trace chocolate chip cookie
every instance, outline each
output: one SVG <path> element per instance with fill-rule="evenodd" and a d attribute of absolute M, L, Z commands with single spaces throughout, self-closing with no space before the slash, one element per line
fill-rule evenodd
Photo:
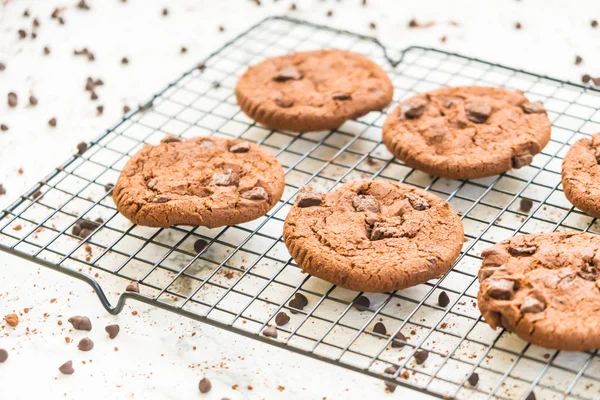
<path fill-rule="evenodd" d="M 479 308 L 487 323 L 493 328 L 502 326 L 527 341 L 545 347 L 566 350 L 590 350 L 600 348 L 600 236 L 588 233 L 556 233 L 517 236 L 501 242 L 482 252 L 483 263 L 479 273 L 480 287 L 478 297 Z"/>
<path fill-rule="evenodd" d="M 320 194 L 308 187 L 302 189 L 286 219 L 284 227 L 284 242 L 295 261 L 304 271 L 341 287 L 357 291 L 378 292 L 392 291 L 416 285 L 441 276 L 448 271 L 459 254 L 463 243 L 463 229 L 461 221 L 447 202 L 430 193 L 406 184 L 378 181 L 360 181 L 346 184 L 327 194 Z"/>
<path fill-rule="evenodd" d="M 134 223 L 145 226 L 165 228 L 174 225 L 202 225 L 210 228 L 247 222 L 263 215 L 278 202 L 284 189 L 284 174 L 281 166 L 273 156 L 256 144 L 239 139 L 227 139 L 215 137 L 201 137 L 184 140 L 169 135 L 157 146 L 146 145 L 128 161 L 121 173 L 113 192 L 113 198 L 119 212 Z"/>
<path fill-rule="evenodd" d="M 500 174 L 514 168 L 520 168 L 530 164 L 534 155 L 540 152 L 550 140 L 551 124 L 541 101 L 531 102 L 521 93 L 499 88 L 473 87 L 444 88 L 417 95 L 404 101 L 388 116 L 383 129 L 383 142 L 394 155 L 409 166 L 436 176 L 454 179 L 472 179 Z"/>
<path fill-rule="evenodd" d="M 345 51 L 332 49 L 292 53 L 288 55 L 267 59 L 249 68 L 240 79 L 236 87 L 236 97 L 241 109 L 251 118 L 271 128 L 297 132 L 335 129 L 347 120 L 357 118 L 375 110 L 381 110 L 391 102 L 393 91 L 392 83 L 383 69 L 373 62 L 361 55 Z"/>
<path fill-rule="evenodd" d="M 573 205 L 590 215 L 596 217 L 600 217 L 600 132 L 589 138 L 585 138 L 578 141 L 569 149 L 563 161 L 562 168 L 562 183 L 565 196 Z"/>

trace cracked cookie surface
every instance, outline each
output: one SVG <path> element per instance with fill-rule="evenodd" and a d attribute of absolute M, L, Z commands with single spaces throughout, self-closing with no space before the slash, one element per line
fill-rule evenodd
<path fill-rule="evenodd" d="M 383 129 L 383 141 L 392 154 L 410 166 L 436 176 L 454 179 L 471 179 L 496 175 L 514 168 L 520 168 L 530 164 L 534 155 L 540 152 L 550 140 L 551 124 L 541 101 L 531 102 L 521 93 L 498 88 L 472 86 L 464 87 L 444 88 L 416 95 L 400 103 L 388 116 Z"/>
<path fill-rule="evenodd" d="M 483 263 L 479 272 L 480 289 L 478 295 L 479 308 L 487 323 L 494 329 L 502 326 L 527 341 L 545 347 L 564 350 L 590 350 L 600 348 L 600 236 L 588 233 L 556 233 L 549 233 L 517 236 L 501 242 L 482 252 Z"/>
<path fill-rule="evenodd" d="M 381 110 L 392 101 L 393 87 L 391 81 L 383 69 L 364 56 L 346 51 L 333 49 L 292 53 L 285 56 L 270 58 L 250 67 L 238 81 L 235 92 L 239 106 L 251 118 L 269 127 L 297 132 L 335 129 L 347 120 L 357 118 L 375 110 Z"/>
<path fill-rule="evenodd" d="M 578 141 L 572 145 L 564 158 L 562 166 L 562 178 L 563 190 L 566 197 L 572 204 L 589 215 L 600 218 L 600 132 L 589 138 L 585 138 Z"/>
<path fill-rule="evenodd" d="M 175 225 L 199 225 L 211 228 L 248 222 L 265 214 L 280 200 L 285 185 L 283 169 L 275 157 L 256 144 L 239 139 L 227 139 L 216 137 L 200 137 L 184 140 L 168 135 L 156 146 L 146 145 L 129 160 L 122 171 L 113 192 L 113 198 L 119 212 L 134 223 L 145 226 L 166 228 Z"/>
<path fill-rule="evenodd" d="M 462 223 L 449 204 L 435 195 L 406 184 L 387 182 L 358 181 L 346 184 L 329 193 L 320 195 L 307 186 L 300 191 L 284 225 L 284 242 L 295 261 L 305 272 L 347 289 L 369 292 L 392 291 L 416 285 L 441 276 L 448 271 L 460 253 L 464 239 Z"/>

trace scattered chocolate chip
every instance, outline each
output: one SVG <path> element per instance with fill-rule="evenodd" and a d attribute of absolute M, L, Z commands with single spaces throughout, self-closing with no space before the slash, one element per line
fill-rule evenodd
<path fill-rule="evenodd" d="M 429 355 L 429 352 L 426 350 L 419 350 L 415 352 L 414 357 L 417 364 L 423 364 L 427 359 Z"/>
<path fill-rule="evenodd" d="M 600 86 L 600 77 L 595 77 L 597 78 L 592 78 L 593 84 L 596 86 Z"/>
<path fill-rule="evenodd" d="M 139 284 L 137 281 L 131 281 L 126 288 L 126 291 L 129 292 L 140 293 Z"/>
<path fill-rule="evenodd" d="M 535 297 L 531 296 L 527 296 L 524 300 L 520 307 L 521 314 L 522 313 L 537 313 L 543 311 L 546 307 L 544 303 Z"/>
<path fill-rule="evenodd" d="M 123 57 L 121 60 L 121 64 L 126 65 L 130 62 L 129 61 L 127 57 Z"/>
<path fill-rule="evenodd" d="M 429 102 L 425 98 L 419 97 L 415 97 L 417 98 L 412 98 L 402 103 L 400 111 L 401 111 L 401 115 L 409 119 L 416 119 L 421 117 L 424 113 Z"/>
<path fill-rule="evenodd" d="M 374 327 L 372 331 L 381 335 L 385 335 L 387 332 L 387 330 L 384 324 L 380 322 L 377 322 Z"/>
<path fill-rule="evenodd" d="M 277 326 L 281 326 L 286 325 L 290 320 L 290 318 L 284 311 L 280 312 L 276 315 L 275 322 Z"/>
<path fill-rule="evenodd" d="M 516 22 L 515 24 L 515 28 L 518 30 L 522 28 L 522 24 L 520 22 Z"/>
<path fill-rule="evenodd" d="M 33 27 L 36 28 L 40 26 L 40 23 L 37 17 L 35 17 L 32 22 Z"/>
<path fill-rule="evenodd" d="M 83 239 L 84 239 L 90 236 L 93 232 L 93 230 L 87 229 L 81 229 L 81 230 L 78 236 Z"/>
<path fill-rule="evenodd" d="M 91 331 L 92 329 L 92 325 L 90 319 L 87 317 L 75 316 L 68 319 L 68 322 L 72 324 L 74 329 L 78 330 L 87 331 Z"/>
<path fill-rule="evenodd" d="M 18 33 L 20 39 L 25 39 L 27 36 L 27 32 L 25 30 L 21 29 L 20 30 L 19 28 Z"/>
<path fill-rule="evenodd" d="M 333 16 L 333 11 L 331 10 L 329 10 L 326 15 L 328 16 L 326 17 L 329 17 Z"/>
<path fill-rule="evenodd" d="M 591 23 L 591 27 L 594 28 L 598 27 L 599 24 L 597 20 L 592 20 Z"/>
<path fill-rule="evenodd" d="M 262 331 L 264 332 L 262 332 L 264 336 L 276 339 L 278 335 L 277 330 L 275 326 L 269 326 Z"/>
<path fill-rule="evenodd" d="M 300 293 L 296 293 L 295 295 L 295 299 L 299 302 L 301 308 L 303 308 L 308 305 L 308 299 L 304 295 Z"/>
<path fill-rule="evenodd" d="M 408 24 L 409 28 L 415 28 L 419 26 L 419 23 L 415 20 L 417 19 L 411 19 Z"/>
<path fill-rule="evenodd" d="M 534 391 L 530 392 L 526 398 L 526 400 L 536 400 L 536 397 L 534 392 L 532 392 Z"/>
<path fill-rule="evenodd" d="M 7 350 L 0 348 L 0 363 L 5 363 L 8 358 L 8 354 Z"/>
<path fill-rule="evenodd" d="M 2 184 L 0 184 L 0 195 L 5 195 L 6 193 L 6 189 L 4 188 Z"/>
<path fill-rule="evenodd" d="M 8 105 L 13 108 L 17 106 L 18 102 L 18 98 L 16 94 L 13 92 L 9 92 L 8 95 Z"/>
<path fill-rule="evenodd" d="M 83 10 L 90 10 L 90 8 L 85 1 L 86 0 L 80 0 L 77 4 L 77 8 Z"/>
<path fill-rule="evenodd" d="M 67 362 L 60 366 L 59 369 L 60 372 L 65 375 L 70 375 L 74 373 L 74 370 L 72 365 L 72 361 L 67 361 Z"/>
<path fill-rule="evenodd" d="M 468 101 L 465 105 L 466 118 L 470 121 L 479 124 L 486 122 L 492 113 L 492 107 L 487 103 L 480 101 Z"/>
<path fill-rule="evenodd" d="M 35 199 L 39 198 L 42 194 L 41 190 L 38 190 L 32 194 L 32 198 Z"/>
<path fill-rule="evenodd" d="M 162 15 L 164 16 L 168 16 L 169 12 L 170 11 L 166 8 L 165 7 L 162 11 Z"/>
<path fill-rule="evenodd" d="M 292 66 L 289 66 L 278 71 L 277 75 L 273 76 L 273 80 L 277 82 L 282 82 L 290 80 L 299 80 L 303 78 L 303 73 L 296 68 Z"/>
<path fill-rule="evenodd" d="M 194 242 L 194 249 L 196 253 L 200 253 L 201 252 L 205 249 L 208 244 L 207 240 L 199 239 Z"/>
<path fill-rule="evenodd" d="M 218 28 L 219 32 L 224 32 L 225 30 L 224 26 L 220 25 Z"/>
<path fill-rule="evenodd" d="M 356 211 L 361 212 L 368 211 L 374 213 L 378 213 L 380 210 L 380 203 L 371 196 L 367 195 L 358 195 L 353 198 L 353 206 Z"/>
<path fill-rule="evenodd" d="M 170 135 L 168 135 L 161 139 L 161 143 L 170 143 L 181 142 L 182 140 L 182 139 L 176 136 Z"/>
<path fill-rule="evenodd" d="M 74 236 L 79 236 L 81 232 L 82 229 L 80 225 L 76 223 L 76 224 L 73 225 L 71 232 Z"/>
<path fill-rule="evenodd" d="M 99 226 L 99 224 L 95 222 L 86 220 L 84 219 L 80 219 L 77 223 L 82 229 L 86 229 L 93 230 L 97 229 Z"/>
<path fill-rule="evenodd" d="M 90 77 L 88 77 L 86 81 L 85 89 L 86 91 L 90 91 L 94 90 L 95 86 L 94 80 Z"/>
<path fill-rule="evenodd" d="M 99 78 L 95 80 L 94 83 L 97 86 L 103 86 L 104 84 L 103 80 Z"/>
<path fill-rule="evenodd" d="M 32 32 L 31 34 L 31 38 L 32 40 L 37 38 L 37 34 L 36 32 Z"/>
<path fill-rule="evenodd" d="M 120 331 L 120 326 L 116 324 L 112 324 L 105 327 L 105 330 L 108 334 L 110 339 L 112 339 L 116 338 Z"/>
<path fill-rule="evenodd" d="M 583 83 L 589 83 L 592 78 L 591 77 L 589 74 L 584 74 L 581 79 Z"/>
<path fill-rule="evenodd" d="M 521 246 L 512 246 L 512 245 L 508 248 L 508 252 L 513 256 L 528 256 L 533 254 L 536 252 L 537 248 L 536 246 L 529 246 L 525 245 Z"/>
<path fill-rule="evenodd" d="M 49 55 L 50 54 L 50 50 L 48 46 L 45 46 L 43 50 L 43 54 L 45 55 Z"/>
<path fill-rule="evenodd" d="M 417 210 L 418 211 L 422 211 L 430 207 L 430 204 L 423 198 L 410 192 L 405 194 L 405 198 L 407 198 L 413 209 Z"/>
<path fill-rule="evenodd" d="M 209 392 L 211 390 L 212 386 L 210 381 L 205 377 L 201 379 L 199 383 L 199 391 L 204 394 Z"/>
<path fill-rule="evenodd" d="M 241 142 L 234 145 L 229 148 L 229 151 L 233 153 L 247 153 L 250 149 L 250 145 L 249 143 L 244 141 L 245 142 Z"/>
<path fill-rule="evenodd" d="M 96 92 L 92 90 L 90 95 L 90 99 L 93 100 L 97 100 L 98 98 L 98 96 Z"/>
<path fill-rule="evenodd" d="M 83 142 L 81 142 L 77 144 L 78 153 L 80 154 L 84 154 L 87 151 L 88 147 L 87 143 Z"/>
<path fill-rule="evenodd" d="M 296 205 L 302 208 L 316 206 L 320 205 L 322 202 L 322 196 L 311 188 L 310 186 L 305 186 L 307 187 L 302 188 L 298 194 L 296 198 Z"/>
<path fill-rule="evenodd" d="M 526 153 L 524 154 L 518 155 L 513 157 L 512 160 L 512 167 L 516 169 L 518 169 L 528 165 L 532 162 L 533 158 L 533 154 Z"/>
<path fill-rule="evenodd" d="M 443 291 L 439 294 L 438 299 L 438 303 L 440 307 L 446 307 L 449 305 L 450 301 L 449 297 L 445 291 Z"/>
<path fill-rule="evenodd" d="M 0 124 L 0 130 L 3 131 L 8 131 L 9 127 L 8 126 L 4 124 Z"/>
<path fill-rule="evenodd" d="M 25 17 L 26 18 L 30 16 L 29 10 L 27 9 L 25 9 L 23 13 L 23 17 Z"/>
<path fill-rule="evenodd" d="M 384 371 L 385 374 L 394 375 L 395 375 L 398 370 L 399 369 L 395 366 L 388 366 Z"/>
<path fill-rule="evenodd" d="M 369 25 L 371 29 L 376 29 L 376 27 L 377 27 L 375 22 L 370 22 Z"/>
<path fill-rule="evenodd" d="M 104 185 L 104 189 L 107 193 L 111 191 L 112 189 L 113 191 L 114 185 L 115 184 L 109 183 L 108 183 Z"/>
<path fill-rule="evenodd" d="M 201 62 L 197 64 L 196 68 L 200 70 L 202 70 L 206 69 L 206 64 L 203 62 Z"/>
<path fill-rule="evenodd" d="M 220 82 L 216 81 L 213 81 L 212 83 L 212 87 L 216 89 L 220 88 L 221 86 Z"/>
<path fill-rule="evenodd" d="M 469 376 L 468 381 L 471 386 L 475 386 L 477 385 L 479 380 L 479 375 L 476 373 L 474 372 Z"/>
<path fill-rule="evenodd" d="M 407 343 L 407 338 L 400 332 L 398 332 L 394 337 L 394 338 L 391 343 L 392 348 L 400 348 L 404 347 Z"/>
<path fill-rule="evenodd" d="M 180 51 L 181 54 L 183 54 L 187 53 L 187 48 L 183 46 L 181 46 Z"/>
<path fill-rule="evenodd" d="M 34 96 L 32 95 L 29 97 L 29 101 L 30 105 L 35 106 L 38 104 L 38 99 Z"/>
<path fill-rule="evenodd" d="M 62 16 L 58 18 L 58 21 L 60 25 L 64 25 L 65 24 L 65 20 Z"/>
<path fill-rule="evenodd" d="M 60 15 L 61 11 L 59 8 L 55 8 L 52 13 L 51 16 L 52 19 L 56 19 Z"/>
<path fill-rule="evenodd" d="M 581 56 L 577 55 L 575 58 L 575 65 L 580 65 L 582 63 L 583 59 Z"/>
<path fill-rule="evenodd" d="M 56 118 L 52 117 L 54 118 L 51 118 L 48 122 L 49 126 L 51 127 L 55 127 L 57 126 L 57 122 Z"/>
<path fill-rule="evenodd" d="M 227 169 L 224 173 L 215 173 L 212 178 L 211 183 L 217 186 L 236 186 L 239 182 L 239 178 L 237 173 L 231 169 Z"/>
<path fill-rule="evenodd" d="M 253 188 L 252 189 L 241 193 L 240 196 L 241 197 L 245 199 L 252 200 L 263 200 L 268 201 L 269 197 L 267 191 L 263 188 L 258 186 Z"/>
<path fill-rule="evenodd" d="M 78 344 L 78 348 L 80 351 L 84 351 L 86 352 L 92 350 L 94 346 L 94 342 L 89 338 L 82 338 Z"/>
<path fill-rule="evenodd" d="M 489 279 L 487 287 L 486 292 L 489 296 L 495 299 L 502 300 L 507 300 L 511 298 L 514 293 L 515 287 L 515 282 L 511 280 L 505 279 Z"/>
<path fill-rule="evenodd" d="M 352 99 L 351 95 L 345 93 L 337 92 L 332 95 L 333 100 L 337 100 L 342 101 L 350 100 Z"/>
<path fill-rule="evenodd" d="M 525 113 L 529 114 L 538 113 L 546 113 L 546 111 L 542 102 L 538 100 L 539 101 L 531 102 L 527 102 L 523 104 L 522 105 L 522 109 L 523 109 Z"/>
<path fill-rule="evenodd" d="M 165 195 L 156 195 L 152 200 L 153 203 L 165 203 L 169 201 L 169 198 Z"/>
<path fill-rule="evenodd" d="M 261 1 L 259 0 L 253 0 L 254 2 L 257 6 L 261 6 Z"/>
<path fill-rule="evenodd" d="M 96 107 L 97 113 L 98 116 L 103 114 L 104 108 L 102 105 L 100 105 Z"/>
<path fill-rule="evenodd" d="M 354 302 L 354 306 L 357 310 L 362 312 L 363 311 L 368 310 L 370 306 L 370 301 L 367 297 L 360 295 Z"/>
<path fill-rule="evenodd" d="M 520 203 L 520 207 L 519 205 L 520 211 L 528 213 L 532 208 L 533 206 L 533 201 L 529 199 L 523 198 L 521 198 Z"/>
<path fill-rule="evenodd" d="M 402 236 L 402 232 L 398 229 L 392 226 L 388 226 L 385 222 L 375 222 L 371 230 L 369 238 L 371 241 L 375 241 L 384 239 Z"/>

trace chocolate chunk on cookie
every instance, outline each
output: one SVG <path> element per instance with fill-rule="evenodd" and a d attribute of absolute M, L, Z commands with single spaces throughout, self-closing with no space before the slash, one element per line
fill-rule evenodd
<path fill-rule="evenodd" d="M 540 152 L 550 140 L 551 124 L 541 101 L 531 102 L 521 93 L 498 88 L 472 86 L 466 87 L 444 88 L 417 95 L 403 101 L 389 115 L 383 127 L 383 142 L 394 155 L 409 166 L 436 176 L 455 179 L 472 179 L 500 174 L 514 168 L 521 168 L 531 163 L 534 155 Z"/>
<path fill-rule="evenodd" d="M 545 347 L 564 350 L 590 350 L 600 348 L 600 236 L 588 233 L 556 232 L 517 236 L 499 243 L 482 253 L 483 261 L 479 275 L 480 285 L 478 297 L 478 306 L 487 323 L 494 329 L 501 326 L 515 333 L 524 340 Z M 516 253 L 514 249 L 527 249 Z"/>
<path fill-rule="evenodd" d="M 186 140 L 166 140 L 155 146 L 147 145 L 134 155 L 125 166 L 113 191 L 113 198 L 118 210 L 132 222 L 140 225 L 165 228 L 174 225 L 199 225 L 211 228 L 242 223 L 255 219 L 263 215 L 280 200 L 284 187 L 284 174 L 281 166 L 271 154 L 256 144 L 238 139 L 227 139 L 215 137 L 199 137 Z"/>
<path fill-rule="evenodd" d="M 332 49 L 292 53 L 285 56 L 270 58 L 250 67 L 239 80 L 236 87 L 236 97 L 241 109 L 254 120 L 272 128 L 297 132 L 335 129 L 348 120 L 357 118 L 375 110 L 381 110 L 391 102 L 393 91 L 392 83 L 383 69 L 364 56 L 346 51 Z"/>
<path fill-rule="evenodd" d="M 287 216 L 284 227 L 284 241 L 290 253 L 298 265 L 306 272 L 344 288 L 366 292 L 382 292 L 396 290 L 416 285 L 441 276 L 448 271 L 459 254 L 463 244 L 463 230 L 461 222 L 448 203 L 432 194 L 406 184 L 364 181 L 347 183 L 331 192 L 321 195 L 311 190 L 301 191 L 295 204 Z M 310 197 L 299 198 L 301 193 L 309 193 Z M 313 204 L 306 199 L 315 199 Z"/>
<path fill-rule="evenodd" d="M 562 166 L 562 180 L 563 190 L 566 197 L 573 205 L 593 217 L 600 217 L 600 133 L 597 133 L 590 138 L 581 139 L 572 145 L 564 158 Z"/>

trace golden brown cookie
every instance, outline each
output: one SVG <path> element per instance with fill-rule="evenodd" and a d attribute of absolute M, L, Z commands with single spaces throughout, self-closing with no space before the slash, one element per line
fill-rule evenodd
<path fill-rule="evenodd" d="M 585 138 L 578 141 L 569 149 L 563 161 L 562 168 L 562 180 L 563 190 L 566 197 L 573 205 L 590 215 L 596 217 L 600 217 L 600 132 L 589 138 Z"/>
<path fill-rule="evenodd" d="M 292 53 L 284 56 L 267 59 L 249 68 L 240 79 L 236 87 L 236 95 L 239 106 L 249 117 L 271 128 L 297 132 L 335 129 L 347 120 L 357 118 L 375 110 L 381 110 L 392 101 L 393 87 L 388 76 L 378 65 L 361 55 L 336 49 Z"/>
<path fill-rule="evenodd" d="M 600 236 L 588 233 L 554 233 L 516 236 L 482 252 L 483 263 L 479 273 L 480 287 L 478 297 L 479 308 L 487 323 L 493 328 L 502 326 L 527 341 L 545 347 L 566 350 L 590 350 L 600 348 Z"/>
<path fill-rule="evenodd" d="M 284 242 L 295 261 L 306 272 L 344 288 L 368 292 L 382 292 L 396 290 L 416 285 L 441 276 L 448 271 L 459 254 L 463 243 L 463 229 L 461 221 L 447 202 L 430 193 L 406 184 L 387 182 L 360 181 L 346 184 L 329 193 L 322 195 L 307 187 L 300 191 L 293 207 L 287 216 L 284 227 Z"/>
<path fill-rule="evenodd" d="M 394 155 L 409 166 L 436 176 L 454 179 L 472 179 L 500 174 L 514 168 L 520 168 L 530 164 L 534 155 L 540 152 L 550 140 L 551 124 L 541 102 L 530 102 L 522 93 L 499 88 L 473 87 L 444 88 L 417 95 L 400 103 L 387 118 L 383 130 L 383 142 Z"/>
<path fill-rule="evenodd" d="M 272 155 L 256 144 L 239 139 L 230 140 L 216 137 L 201 137 L 184 140 L 169 135 L 157 146 L 146 145 L 128 161 L 121 173 L 113 192 L 113 198 L 119 212 L 134 223 L 145 226 L 165 228 L 174 225 L 202 225 L 210 228 L 247 222 L 262 216 L 278 202 L 284 189 L 284 175 L 281 165 Z"/>

